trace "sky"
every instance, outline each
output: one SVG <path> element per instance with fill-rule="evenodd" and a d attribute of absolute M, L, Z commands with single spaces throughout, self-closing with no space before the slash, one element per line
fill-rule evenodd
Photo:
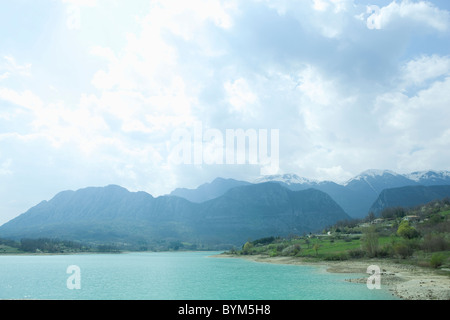
<path fill-rule="evenodd" d="M 367 169 L 385 169 L 403 173 L 425 170 L 450 170 L 450 2 L 445 0 L 425 1 L 401 0 L 270 0 L 223 1 L 217 0 L 128 0 L 0 0 L 0 225 L 63 190 L 118 184 L 132 191 L 145 191 L 155 196 L 166 194 L 178 187 L 194 188 L 217 177 L 253 180 L 265 174 L 294 173 L 305 178 L 343 182 Z M 247 143 L 240 147 L 230 133 L 248 133 Z M 236 142 L 235 158 L 227 155 Z"/>

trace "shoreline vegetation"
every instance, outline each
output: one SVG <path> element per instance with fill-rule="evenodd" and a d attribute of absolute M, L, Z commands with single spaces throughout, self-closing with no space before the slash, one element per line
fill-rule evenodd
<path fill-rule="evenodd" d="M 119 241 L 115 243 L 108 242 L 104 243 L 86 242 L 63 240 L 56 238 L 43 238 L 31 239 L 27 238 L 16 240 L 4 239 L 0 238 L 0 255 L 28 255 L 51 254 L 66 254 L 89 253 L 115 253 L 138 252 L 151 252 L 174 251 L 222 251 L 230 247 L 230 245 L 217 248 L 217 247 L 178 241 L 167 241 L 163 240 L 156 243 L 144 243 L 140 244 L 132 243 L 128 243 L 125 241 Z"/>
<path fill-rule="evenodd" d="M 0 239 L 0 255 L 40 255 L 63 254 L 92 253 L 120 253 L 121 251 L 116 246 L 105 244 L 95 245 L 82 244 L 75 241 L 71 241 L 45 238 L 40 238 L 36 239 L 22 239 L 18 241 L 4 239 Z"/>
<path fill-rule="evenodd" d="M 346 281 L 365 284 L 370 275 L 366 273 L 368 266 L 373 265 L 379 266 L 381 271 L 380 277 L 381 281 L 381 289 L 387 289 L 394 296 L 403 300 L 450 300 L 450 277 L 438 271 L 414 265 L 401 263 L 388 259 L 362 259 L 347 261 L 334 261 L 316 260 L 308 258 L 279 256 L 273 257 L 265 255 L 240 255 L 225 253 L 211 257 L 220 258 L 235 258 L 244 259 L 260 263 L 299 265 L 322 267 L 328 272 L 333 273 L 358 274 L 367 274 L 359 278 L 346 279 Z"/>
<path fill-rule="evenodd" d="M 287 237 L 268 237 L 246 242 L 241 249 L 234 248 L 218 256 L 241 258 L 259 262 L 325 266 L 328 272 L 368 274 L 363 278 L 350 280 L 366 283 L 369 276 L 366 269 L 372 264 L 380 267 L 381 284 L 388 286 L 389 290 L 398 297 L 404 299 L 433 300 L 450 300 L 450 198 L 433 201 L 427 204 L 411 208 L 398 207 L 385 209 L 378 217 L 373 213 L 369 213 L 365 219 L 339 222 L 315 234 L 311 233 L 302 236 L 294 235 Z"/>

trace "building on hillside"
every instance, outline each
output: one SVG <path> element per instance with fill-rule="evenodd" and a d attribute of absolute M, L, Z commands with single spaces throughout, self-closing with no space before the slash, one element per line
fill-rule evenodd
<path fill-rule="evenodd" d="M 419 220 L 419 216 L 413 215 L 407 215 L 409 216 L 405 216 L 403 219 L 403 220 L 410 221 L 417 221 Z"/>

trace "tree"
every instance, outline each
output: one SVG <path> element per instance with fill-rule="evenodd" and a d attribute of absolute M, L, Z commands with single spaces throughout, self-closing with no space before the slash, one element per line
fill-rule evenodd
<path fill-rule="evenodd" d="M 403 220 L 400 224 L 397 230 L 397 234 L 402 237 L 406 239 L 412 239 L 420 236 L 419 232 L 413 227 L 411 226 L 407 220 Z"/>
<path fill-rule="evenodd" d="M 176 240 L 178 241 L 174 241 L 170 242 L 169 247 L 169 249 L 175 250 L 176 251 L 180 249 L 180 248 L 184 246 L 183 245 L 180 241 Z"/>
<path fill-rule="evenodd" d="M 309 238 L 306 238 L 305 241 L 305 245 L 306 243 L 308 250 L 310 247 L 310 242 Z"/>
<path fill-rule="evenodd" d="M 243 247 L 243 254 L 248 255 L 246 254 L 251 254 L 251 251 L 253 247 L 253 244 L 250 242 L 246 242 Z"/>
<path fill-rule="evenodd" d="M 406 209 L 402 207 L 391 207 L 384 209 L 381 213 L 381 217 L 385 219 L 400 218 L 404 217 L 407 213 Z"/>
<path fill-rule="evenodd" d="M 375 216 L 374 212 L 370 211 L 366 218 L 366 220 L 369 222 L 373 222 L 371 221 L 375 220 L 376 216 Z"/>
<path fill-rule="evenodd" d="M 379 239 L 378 232 L 377 232 L 375 227 L 373 226 L 366 229 L 361 240 L 363 249 L 364 250 L 366 251 L 369 257 L 375 257 L 377 254 L 379 245 L 378 241 Z"/>
<path fill-rule="evenodd" d="M 317 257 L 318 254 L 318 251 L 320 247 L 320 244 L 319 243 L 315 243 L 313 246 L 313 248 Z"/>

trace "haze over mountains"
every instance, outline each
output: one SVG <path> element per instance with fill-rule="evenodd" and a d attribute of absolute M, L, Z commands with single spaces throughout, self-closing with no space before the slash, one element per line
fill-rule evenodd
<path fill-rule="evenodd" d="M 192 202 L 198 203 L 213 199 L 218 197 L 222 195 L 229 190 L 235 187 L 239 186 L 250 185 L 250 182 L 236 180 L 232 179 L 217 178 L 210 183 L 206 183 L 201 185 L 195 189 L 182 188 L 178 188 L 171 192 L 170 195 L 177 196 L 184 198 Z"/>
<path fill-rule="evenodd" d="M 133 244 L 151 248 L 155 244 L 178 242 L 189 243 L 192 248 L 241 245 L 246 241 L 263 237 L 316 232 L 341 220 L 365 217 L 370 210 L 377 213 L 389 206 L 409 206 L 427 202 L 439 198 L 450 196 L 450 171 L 416 172 L 404 175 L 390 171 L 368 170 L 342 184 L 329 181 L 310 180 L 293 174 L 266 176 L 252 182 L 218 178 L 195 189 L 176 189 L 169 195 L 155 197 L 145 192 L 131 192 L 121 186 L 90 187 L 74 191 L 62 191 L 49 201 L 43 201 L 0 227 L 0 238 L 14 239 L 47 237 L 96 243 Z"/>
<path fill-rule="evenodd" d="M 330 196 L 318 190 L 311 189 L 300 191 L 292 191 L 276 183 L 262 183 L 232 188 L 219 197 L 200 203 L 194 203 L 177 196 L 163 196 L 155 198 L 144 192 L 131 192 L 119 186 L 110 185 L 106 187 L 81 189 L 77 191 L 63 191 L 49 201 L 43 201 L 23 214 L 0 227 L 0 237 L 13 239 L 46 237 L 93 242 L 153 244 L 163 242 L 181 241 L 202 245 L 240 245 L 247 240 L 276 235 L 282 236 L 312 232 L 341 220 L 350 218 Z"/>
<path fill-rule="evenodd" d="M 295 174 L 273 175 L 262 177 L 254 181 L 254 183 L 271 182 L 276 182 L 285 187 L 291 190 L 296 191 L 312 188 L 322 191 L 328 194 L 353 218 L 362 218 L 366 216 L 381 192 L 385 189 L 402 187 L 407 186 L 417 186 L 450 185 L 450 171 L 429 171 L 415 172 L 407 174 L 400 174 L 387 170 L 367 170 L 349 180 L 342 184 L 340 184 L 330 181 L 323 181 L 313 180 L 301 177 Z M 211 199 L 207 196 L 209 193 L 204 190 L 213 190 L 216 197 L 220 192 L 224 192 L 236 185 L 249 183 L 248 182 L 229 179 L 224 182 L 224 179 L 217 179 L 210 183 L 202 185 L 196 189 L 176 189 L 170 194 L 179 196 L 194 202 L 199 202 Z"/>
<path fill-rule="evenodd" d="M 372 206 L 370 210 L 376 214 L 380 214 L 385 209 L 391 207 L 411 207 L 430 202 L 437 199 L 442 199 L 450 196 L 450 185 L 425 186 L 421 185 L 422 186 L 408 186 L 397 188 L 386 189 L 382 191 Z"/>

